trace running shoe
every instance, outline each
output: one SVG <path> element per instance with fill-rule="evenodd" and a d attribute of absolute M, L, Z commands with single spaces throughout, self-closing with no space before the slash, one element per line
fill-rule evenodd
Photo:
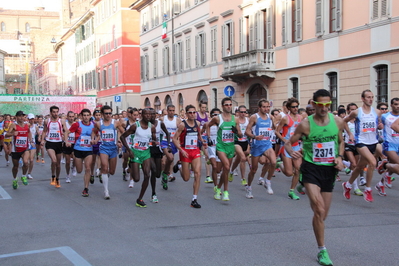
<path fill-rule="evenodd" d="M 76 177 L 77 173 L 76 168 L 75 166 L 72 170 L 72 175 Z"/>
<path fill-rule="evenodd" d="M 146 208 L 147 207 L 145 203 L 142 199 L 137 199 L 136 201 L 136 205 L 137 207 Z"/>
<path fill-rule="evenodd" d="M 84 190 L 82 192 L 82 196 L 84 197 L 88 197 L 89 196 L 88 189 L 89 188 L 84 188 Z"/>
<path fill-rule="evenodd" d="M 300 184 L 296 187 L 296 188 L 299 194 L 300 193 L 301 195 L 305 195 L 305 193 L 304 186 Z"/>
<path fill-rule="evenodd" d="M 18 180 L 15 178 L 13 181 L 12 187 L 13 185 L 13 189 L 17 189 L 19 185 L 18 184 Z"/>
<path fill-rule="evenodd" d="M 373 202 L 372 191 L 370 190 L 365 190 L 363 194 L 364 198 L 365 201 L 369 202 Z"/>
<path fill-rule="evenodd" d="M 57 180 L 56 178 L 55 182 L 55 186 L 56 188 L 60 188 L 61 186 L 58 178 Z"/>
<path fill-rule="evenodd" d="M 228 177 L 228 181 L 231 182 L 233 181 L 234 177 L 233 178 L 233 173 L 229 172 Z"/>
<path fill-rule="evenodd" d="M 237 176 L 238 176 L 238 170 L 236 168 L 233 172 L 234 175 Z"/>
<path fill-rule="evenodd" d="M 28 181 L 26 176 L 21 176 L 21 180 L 24 186 L 25 184 L 25 186 L 28 185 Z"/>
<path fill-rule="evenodd" d="M 65 158 L 62 158 L 61 161 L 62 164 L 65 164 Z"/>
<path fill-rule="evenodd" d="M 52 177 L 51 180 L 50 185 L 54 185 L 55 187 L 55 177 Z"/>
<path fill-rule="evenodd" d="M 168 183 L 167 185 L 168 181 L 168 175 L 163 172 L 162 173 L 162 181 L 161 179 L 162 186 L 164 190 L 168 190 Z"/>
<path fill-rule="evenodd" d="M 177 162 L 173 167 L 173 172 L 176 173 L 179 171 L 181 163 L 179 162 Z"/>
<path fill-rule="evenodd" d="M 265 185 L 265 181 L 263 177 L 262 179 L 261 176 L 258 181 L 258 185 L 260 185 L 264 186 Z"/>
<path fill-rule="evenodd" d="M 247 183 L 246 179 L 242 179 L 241 182 L 242 185 L 245 186 L 247 185 Z"/>
<path fill-rule="evenodd" d="M 351 174 L 352 170 L 351 172 L 350 168 L 346 168 L 345 171 L 345 172 L 347 175 Z"/>
<path fill-rule="evenodd" d="M 191 169 L 190 172 L 190 178 L 194 178 L 194 173 Z"/>
<path fill-rule="evenodd" d="M 126 174 L 126 172 L 123 172 L 123 181 L 127 181 Z"/>
<path fill-rule="evenodd" d="M 67 176 L 66 179 L 67 180 L 64 182 L 69 183 L 71 182 L 70 177 Z"/>
<path fill-rule="evenodd" d="M 201 206 L 197 201 L 197 199 L 194 199 L 191 203 L 191 207 L 196 208 L 201 208 Z"/>
<path fill-rule="evenodd" d="M 110 198 L 109 193 L 110 192 L 106 191 L 104 193 L 104 198 L 105 200 L 109 200 Z"/>
<path fill-rule="evenodd" d="M 219 200 L 221 199 L 221 189 L 220 189 L 216 187 L 215 186 L 216 189 L 215 190 L 214 199 Z"/>
<path fill-rule="evenodd" d="M 380 183 L 377 183 L 375 187 L 376 191 L 377 190 L 379 195 L 382 196 L 386 196 L 387 194 L 385 192 L 385 187 L 384 185 L 380 185 Z"/>
<path fill-rule="evenodd" d="M 168 182 L 172 182 L 175 181 L 176 178 L 171 174 L 168 176 Z"/>
<path fill-rule="evenodd" d="M 90 183 L 93 184 L 94 182 L 94 177 L 92 174 L 90 177 Z"/>
<path fill-rule="evenodd" d="M 205 183 L 213 183 L 213 181 L 212 177 L 208 176 L 207 176 L 205 180 Z"/>
<path fill-rule="evenodd" d="M 384 183 L 387 188 L 392 188 L 392 181 L 393 181 L 392 177 L 387 175 L 387 171 L 384 175 Z"/>
<path fill-rule="evenodd" d="M 343 190 L 343 195 L 346 199 L 350 199 L 350 194 L 351 188 L 347 188 L 346 186 L 347 182 L 343 182 L 342 184 Z"/>
<path fill-rule="evenodd" d="M 272 189 L 271 184 L 270 182 L 265 182 L 264 185 L 265 189 L 266 187 L 267 192 L 269 195 L 273 195 L 274 193 Z"/>
<path fill-rule="evenodd" d="M 395 179 L 395 177 L 393 175 L 391 178 L 391 181 L 394 181 Z"/>
<path fill-rule="evenodd" d="M 131 179 L 128 187 L 131 188 L 135 187 L 134 186 L 134 181 L 132 180 Z"/>
<path fill-rule="evenodd" d="M 362 186 L 366 185 L 366 179 L 364 177 L 360 177 L 359 184 L 361 186 Z"/>
<path fill-rule="evenodd" d="M 158 196 L 154 195 L 152 196 L 150 201 L 154 203 L 158 203 L 159 202 L 157 197 Z"/>
<path fill-rule="evenodd" d="M 330 266 L 334 265 L 333 264 L 326 249 L 324 249 L 319 252 L 317 256 L 318 262 L 321 265 Z"/>
<path fill-rule="evenodd" d="M 222 200 L 225 201 L 229 201 L 230 200 L 229 197 L 229 192 L 228 191 L 224 191 L 223 194 Z"/>
<path fill-rule="evenodd" d="M 288 197 L 293 200 L 300 200 L 300 197 L 297 196 L 293 190 L 290 190 L 288 194 Z"/>
<path fill-rule="evenodd" d="M 337 182 L 341 182 L 342 181 L 340 177 L 338 176 L 340 175 L 336 175 L 336 177 L 335 181 Z"/>
<path fill-rule="evenodd" d="M 382 161 L 378 163 L 377 170 L 379 174 L 383 174 L 386 170 L 386 168 L 385 167 L 388 162 L 387 160 L 382 160 Z"/>
<path fill-rule="evenodd" d="M 359 196 L 363 196 L 363 192 L 358 188 L 356 189 L 354 189 L 353 194 Z"/>
<path fill-rule="evenodd" d="M 6 163 L 6 166 L 9 166 L 10 162 L 8 160 Z"/>
<path fill-rule="evenodd" d="M 97 177 L 99 178 L 99 182 L 102 183 L 103 183 L 102 179 L 102 175 L 101 174 Z"/>
<path fill-rule="evenodd" d="M 33 179 L 33 176 L 30 174 L 28 174 L 27 177 L 29 179 Z"/>
<path fill-rule="evenodd" d="M 42 158 L 42 164 L 46 163 L 45 162 L 44 158 Z"/>
<path fill-rule="evenodd" d="M 38 163 L 41 161 L 39 160 L 41 159 L 37 158 L 36 161 Z"/>
<path fill-rule="evenodd" d="M 248 185 L 245 189 L 246 189 L 246 198 L 251 199 L 253 199 L 252 188 L 251 189 Z"/>

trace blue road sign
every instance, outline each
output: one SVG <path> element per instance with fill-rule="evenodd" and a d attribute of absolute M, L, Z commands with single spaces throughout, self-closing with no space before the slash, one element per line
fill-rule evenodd
<path fill-rule="evenodd" d="M 225 87 L 224 90 L 224 94 L 229 97 L 232 97 L 234 95 L 235 91 L 234 87 L 233 87 L 229 85 Z"/>
<path fill-rule="evenodd" d="M 121 96 L 119 95 L 115 96 L 114 97 L 114 102 L 121 102 Z"/>

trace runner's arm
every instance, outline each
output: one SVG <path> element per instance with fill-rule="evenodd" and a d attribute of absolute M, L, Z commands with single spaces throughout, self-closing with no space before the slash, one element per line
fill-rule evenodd
<path fill-rule="evenodd" d="M 309 122 L 307 118 L 305 120 L 301 121 L 297 128 L 295 130 L 294 134 L 285 142 L 284 147 L 287 152 L 292 158 L 297 159 L 302 157 L 302 155 L 301 151 L 293 151 L 292 146 L 293 143 L 297 142 L 301 139 L 303 135 L 307 135 L 307 133 L 309 130 Z"/>
<path fill-rule="evenodd" d="M 182 152 L 183 152 L 182 148 L 181 148 L 179 139 L 181 134 L 183 131 L 185 127 L 184 123 L 180 123 L 174 136 L 172 140 L 173 142 L 173 143 L 177 149 L 178 150 Z"/>
<path fill-rule="evenodd" d="M 158 121 L 160 124 L 161 122 L 161 128 L 162 130 L 166 135 L 168 146 L 169 148 L 170 144 L 170 135 L 165 125 L 162 121 Z"/>

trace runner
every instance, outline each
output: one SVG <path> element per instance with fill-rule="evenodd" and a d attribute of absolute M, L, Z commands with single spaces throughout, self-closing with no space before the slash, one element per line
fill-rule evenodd
<path fill-rule="evenodd" d="M 28 147 L 29 153 L 29 158 L 28 162 L 29 162 L 27 178 L 29 179 L 33 179 L 33 177 L 31 174 L 33 169 L 34 163 L 34 159 L 36 152 L 36 145 L 34 142 L 33 144 L 29 142 L 29 149 Z M 27 117 L 29 122 L 29 129 L 32 137 L 34 140 L 37 134 L 37 126 L 35 123 L 35 118 L 34 114 L 30 113 L 29 113 Z"/>
<path fill-rule="evenodd" d="M 5 136 L 8 131 L 11 124 L 10 115 L 6 115 L 4 116 L 5 118 L 3 127 L 1 130 L 2 134 L 4 137 L 3 146 L 4 144 L 4 152 L 5 156 L 6 166 L 9 166 L 10 162 L 9 161 L 9 157 L 11 153 L 12 149 L 12 137 L 7 137 Z"/>
<path fill-rule="evenodd" d="M 245 177 L 247 158 L 250 153 L 250 148 L 249 143 L 247 137 L 245 133 L 249 121 L 246 115 L 248 113 L 245 105 L 238 106 L 238 118 L 240 129 L 242 134 L 242 138 L 236 138 L 234 142 L 236 155 L 231 167 L 229 175 L 229 181 L 232 182 L 233 180 L 233 173 L 240 164 L 241 180 L 241 184 L 244 186 L 248 185 Z"/>
<path fill-rule="evenodd" d="M 259 182 L 262 183 L 267 190 L 268 194 L 272 195 L 274 193 L 271 186 L 271 179 L 274 173 L 276 162 L 276 156 L 272 146 L 271 140 L 272 134 L 274 127 L 272 118 L 269 116 L 270 108 L 270 103 L 265 99 L 260 99 L 258 102 L 259 109 L 257 113 L 253 114 L 250 118 L 248 125 L 247 125 L 245 133 L 248 137 L 253 139 L 251 150 L 251 167 L 250 171 L 248 175 L 248 184 L 246 187 L 246 198 L 252 199 L 253 197 L 251 185 L 258 168 L 259 158 L 263 155 L 269 160 L 270 166 L 268 170 L 268 175 L 266 182 L 260 179 Z"/>
<path fill-rule="evenodd" d="M 72 168 L 76 167 L 75 166 L 73 150 L 74 152 L 74 145 L 76 140 L 75 131 L 74 132 L 70 131 L 70 127 L 75 123 L 75 115 L 73 111 L 68 111 L 66 118 L 63 122 L 65 126 L 64 128 L 65 130 L 70 132 L 68 135 L 67 139 L 68 140 L 63 143 L 63 153 L 65 157 L 65 168 L 67 176 L 66 177 L 66 183 L 70 183 L 71 182 L 70 178 L 71 162 L 71 158 L 72 160 Z M 68 142 L 71 145 L 67 145 Z M 94 181 L 94 176 L 93 178 L 93 183 Z"/>
<path fill-rule="evenodd" d="M 101 164 L 101 173 L 104 189 L 104 197 L 106 200 L 110 199 L 108 187 L 109 175 L 113 175 L 115 172 L 117 163 L 118 149 L 121 148 L 121 142 L 119 139 L 120 134 L 124 131 L 122 124 L 117 120 L 111 119 L 112 115 L 112 108 L 106 105 L 101 108 L 101 112 L 103 116 L 103 120 L 95 123 L 96 130 L 100 132 L 100 136 L 102 142 L 99 149 Z M 96 134 L 97 132 L 93 133 Z"/>
<path fill-rule="evenodd" d="M 136 108 L 128 107 L 127 110 L 122 112 L 123 116 L 123 118 L 121 121 L 125 130 L 126 131 L 130 125 L 134 123 L 136 121 L 135 117 L 133 117 L 136 110 L 136 116 L 138 116 L 138 111 Z M 124 146 L 122 146 L 123 159 L 122 168 L 123 172 L 122 173 L 123 177 L 123 181 L 127 181 L 126 174 L 127 169 L 128 171 L 128 154 Z M 132 179 L 131 182 L 133 182 Z"/>
<path fill-rule="evenodd" d="M 177 150 L 173 142 L 168 144 L 166 140 L 162 140 L 161 147 L 166 158 L 165 161 L 164 169 L 162 173 L 162 178 L 161 182 L 164 190 L 168 190 L 168 178 L 170 174 L 171 167 L 173 164 L 174 158 L 174 154 L 176 154 Z M 181 122 L 181 119 L 175 116 L 175 105 L 167 105 L 167 114 L 161 120 L 165 125 L 170 135 L 170 138 L 172 141 L 178 126 Z"/>
<path fill-rule="evenodd" d="M 210 128 L 215 125 L 219 126 L 217 133 L 216 153 L 221 161 L 223 166 L 221 177 L 218 185 L 215 190 L 214 198 L 217 200 L 221 200 L 221 187 L 224 186 L 222 201 L 229 201 L 228 183 L 228 176 L 230 169 L 230 167 L 235 153 L 234 138 L 236 134 L 240 138 L 242 137 L 242 133 L 239 124 L 238 118 L 231 114 L 232 110 L 232 99 L 229 97 L 224 97 L 221 102 L 223 113 L 218 116 L 213 117 L 207 125 L 206 129 L 208 140 L 210 139 Z M 208 141 L 208 143 L 211 147 L 213 145 L 212 141 Z"/>
<path fill-rule="evenodd" d="M 82 192 L 82 197 L 88 197 L 89 195 L 88 191 L 89 183 L 92 183 L 91 180 L 93 176 L 91 171 L 92 161 L 92 146 L 96 141 L 97 134 L 94 133 L 94 124 L 90 121 L 91 115 L 91 111 L 88 109 L 82 109 L 80 115 L 83 121 L 74 122 L 68 129 L 68 125 L 65 126 L 66 129 L 65 134 L 65 145 L 67 149 L 73 147 L 73 153 L 75 157 L 75 163 L 76 169 L 79 174 L 83 171 L 83 162 L 85 167 L 84 182 L 84 188 Z M 73 133 L 73 144 L 71 137 Z M 70 114 L 68 112 L 68 120 Z"/>
<path fill-rule="evenodd" d="M 138 121 L 137 119 L 139 115 L 138 111 L 136 108 L 132 108 L 130 112 L 130 115 L 126 124 L 125 129 L 128 130 L 130 126 L 134 124 Z M 126 156 L 126 166 L 124 171 L 126 171 L 130 166 L 129 158 L 129 154 L 124 146 L 121 149 L 125 151 L 124 156 L 124 161 Z M 129 188 L 133 188 L 134 186 L 133 172 L 131 169 L 129 172 L 130 179 Z M 131 135 L 126 138 L 127 144 L 128 142 L 129 147 L 132 147 L 133 145 L 133 135 Z M 129 165 L 128 163 L 129 161 Z"/>
<path fill-rule="evenodd" d="M 156 138 L 156 131 L 154 125 L 150 124 L 151 113 L 149 109 L 142 109 L 142 119 L 136 122 L 129 127 L 120 137 L 121 142 L 128 152 L 129 154 L 131 165 L 131 170 L 133 173 L 133 177 L 135 182 L 139 182 L 140 178 L 140 172 L 139 165 L 142 165 L 142 169 L 144 177 L 139 197 L 136 201 L 136 207 L 146 207 L 146 203 L 142 199 L 147 189 L 150 177 L 151 163 L 150 142 L 153 142 L 153 147 L 155 146 Z M 126 138 L 133 134 L 134 134 L 133 141 L 133 146 L 129 147 Z"/>
<path fill-rule="evenodd" d="M 51 171 L 52 175 L 50 184 L 55 186 L 57 188 L 61 188 L 60 184 L 59 179 L 61 167 L 60 166 L 62 151 L 63 130 L 62 125 L 61 119 L 58 118 L 59 108 L 56 106 L 50 106 L 50 118 L 45 122 L 43 132 L 39 137 L 38 141 L 42 143 L 40 144 L 45 147 L 49 156 L 51 160 Z"/>
<path fill-rule="evenodd" d="M 289 111 L 287 115 L 283 117 L 281 121 L 277 127 L 275 131 L 276 136 L 284 143 L 293 135 L 296 128 L 301 121 L 301 117 L 298 113 L 299 101 L 293 97 L 288 99 L 286 106 Z M 284 150 L 282 146 L 281 153 L 283 164 L 278 167 L 288 177 L 292 176 L 291 186 L 288 195 L 289 199 L 297 200 L 301 199 L 295 194 L 295 189 L 298 183 L 299 177 L 299 170 L 302 162 L 302 158 L 292 159 Z M 299 142 L 295 142 L 292 146 L 295 151 L 299 151 L 300 147 Z M 282 130 L 282 133 L 279 131 Z"/>
<path fill-rule="evenodd" d="M 92 175 L 94 175 L 99 178 L 99 182 L 102 183 L 101 170 L 100 172 L 101 167 L 101 163 L 99 153 L 99 147 L 101 144 L 101 140 L 99 132 L 97 132 L 97 137 L 98 141 L 95 142 L 92 146 L 93 149 L 91 171 Z M 94 119 L 91 123 L 95 124 L 101 121 L 102 118 L 101 111 L 96 109 L 93 113 Z M 76 171 L 74 171 L 75 173 L 74 177 L 75 175 L 76 177 Z"/>
<path fill-rule="evenodd" d="M 285 151 L 294 159 L 299 159 L 303 157 L 303 162 L 301 166 L 301 171 L 300 180 L 305 186 L 312 209 L 314 213 L 313 220 L 313 229 L 318 246 L 319 252 L 317 256 L 320 265 L 333 265 L 325 246 L 324 235 L 324 222 L 327 217 L 331 202 L 335 179 L 337 171 L 343 169 L 342 159 L 344 151 L 344 143 L 342 137 L 342 132 L 344 125 L 342 119 L 335 117 L 329 112 L 329 108 L 332 102 L 330 94 L 327 90 L 321 89 L 314 93 L 312 106 L 313 105 L 315 109 L 315 114 L 310 116 L 299 124 L 291 138 L 285 144 Z M 303 142 L 303 152 L 293 149 L 292 145 L 295 145 L 301 138 Z"/>
<path fill-rule="evenodd" d="M 201 208 L 201 205 L 197 202 L 197 198 L 199 190 L 200 185 L 201 173 L 201 163 L 200 142 L 206 146 L 201 136 L 201 131 L 199 125 L 195 119 L 196 115 L 196 111 L 194 105 L 187 105 L 185 108 L 187 119 L 180 123 L 178 127 L 177 131 L 173 140 L 175 147 L 179 150 L 180 160 L 182 165 L 181 170 L 181 174 L 184 181 L 190 181 L 190 165 L 191 163 L 191 168 L 194 172 L 193 197 L 191 203 L 191 207 L 196 208 Z"/>
<path fill-rule="evenodd" d="M 36 161 L 37 163 L 42 162 L 42 164 L 43 166 L 45 162 L 44 157 L 44 148 L 39 141 L 39 137 L 42 135 L 44 127 L 43 116 L 41 115 L 40 114 L 37 118 L 37 133 L 35 137 L 36 149 Z M 41 157 L 41 161 L 40 159 Z"/>
<path fill-rule="evenodd" d="M 2 154 L 4 143 L 4 135 L 0 134 L 0 157 Z M 0 132 L 3 128 L 4 124 L 4 115 L 1 115 L 0 113 Z"/>
<path fill-rule="evenodd" d="M 200 110 L 199 110 L 196 115 L 196 119 L 200 124 L 200 128 L 202 133 L 202 131 L 203 127 L 205 123 L 209 121 L 209 118 L 207 114 L 207 102 L 205 102 L 201 101 L 199 105 Z M 205 164 L 206 173 L 206 177 L 205 182 L 212 182 L 212 178 L 210 176 L 211 167 L 209 164 Z M 204 145 L 203 147 L 202 145 L 201 150 L 203 153 L 205 161 L 208 161 L 209 159 L 207 147 L 206 149 Z M 203 141 L 207 141 L 205 133 L 201 137 L 205 140 Z"/>
<path fill-rule="evenodd" d="M 343 194 L 345 198 L 350 199 L 350 192 L 352 188 L 352 184 L 359 175 L 361 170 L 367 166 L 366 179 L 366 186 L 363 194 L 364 198 L 368 203 L 373 201 L 371 186 L 371 183 L 376 163 L 376 160 L 373 154 L 376 150 L 377 142 L 378 144 L 377 128 L 381 115 L 380 110 L 375 110 L 372 106 L 374 99 L 373 93 L 369 90 L 364 90 L 361 95 L 363 105 L 356 110 L 350 113 L 343 121 L 347 122 L 355 118 L 355 127 L 356 131 L 353 139 L 353 134 L 350 133 L 350 140 L 355 140 L 356 149 L 360 155 L 358 163 L 356 167 L 353 171 L 349 181 L 342 184 L 343 188 Z"/>
<path fill-rule="evenodd" d="M 15 116 L 16 116 L 16 122 L 11 124 L 8 131 L 4 137 L 12 137 L 13 146 L 11 155 L 13 164 L 12 172 L 13 176 L 13 189 L 18 189 L 18 181 L 17 177 L 19 164 L 19 161 L 22 157 L 23 163 L 21 180 L 24 185 L 28 185 L 28 181 L 26 176 L 28 169 L 29 157 L 30 153 L 28 152 L 29 146 L 30 141 L 33 145 L 33 140 L 29 128 L 29 124 L 25 123 L 25 115 L 22 111 L 18 111 Z"/>

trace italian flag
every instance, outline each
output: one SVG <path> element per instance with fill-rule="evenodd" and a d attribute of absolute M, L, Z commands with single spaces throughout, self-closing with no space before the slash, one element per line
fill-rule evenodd
<path fill-rule="evenodd" d="M 162 39 L 165 39 L 167 36 L 166 32 L 167 30 L 167 25 L 166 21 L 162 23 Z"/>

